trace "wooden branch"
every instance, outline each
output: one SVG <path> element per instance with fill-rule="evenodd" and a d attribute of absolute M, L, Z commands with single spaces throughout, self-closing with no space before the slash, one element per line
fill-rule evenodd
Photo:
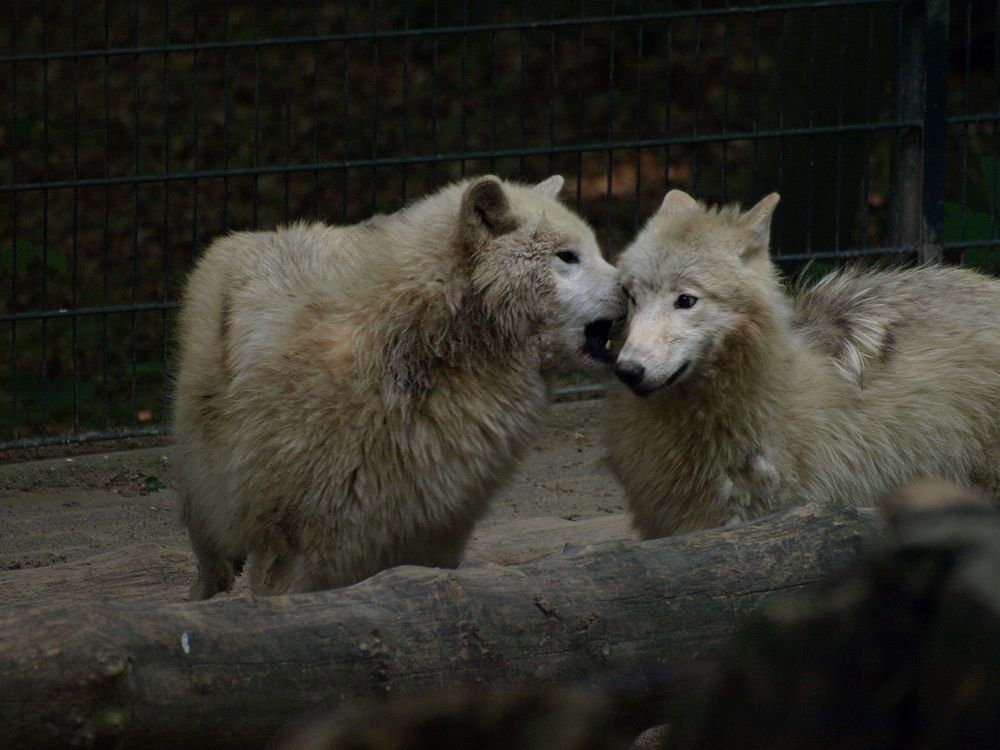
<path fill-rule="evenodd" d="M 472 685 L 510 687 L 682 669 L 710 660 L 749 612 L 772 593 L 806 588 L 838 573 L 855 561 L 883 527 L 872 511 L 804 507 L 747 525 L 646 542 L 617 542 L 578 548 L 528 565 L 508 567 L 472 562 L 454 571 L 401 566 L 347 589 L 268 599 L 237 596 L 190 604 L 83 602 L 10 607 L 0 612 L 0 747 L 58 747 L 107 743 L 115 746 L 170 747 L 252 747 L 263 744 L 303 712 L 333 709 L 349 700 L 383 694 Z"/>

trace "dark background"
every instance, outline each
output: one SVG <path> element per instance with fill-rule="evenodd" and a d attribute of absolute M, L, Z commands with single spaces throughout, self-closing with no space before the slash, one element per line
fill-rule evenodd
<path fill-rule="evenodd" d="M 947 260 L 994 271 L 1000 242 L 997 211 L 1000 116 L 1000 4 L 895 0 L 781 3 L 653 2 L 252 2 L 19 0 L 0 12 L 0 448 L 163 432 L 174 320 L 182 281 L 201 248 L 221 232 L 307 219 L 353 223 L 376 211 L 389 212 L 463 174 L 492 173 L 535 182 L 557 171 L 568 179 L 564 197 L 591 221 L 612 258 L 671 187 L 680 187 L 706 200 L 751 203 L 773 189 L 782 193 L 773 242 L 784 269 L 807 280 L 845 261 L 912 262 L 931 244 Z"/>

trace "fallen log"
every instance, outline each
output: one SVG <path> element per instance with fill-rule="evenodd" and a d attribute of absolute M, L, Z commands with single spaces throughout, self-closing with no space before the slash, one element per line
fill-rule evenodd
<path fill-rule="evenodd" d="M 0 612 L 0 747 L 130 746 L 155 747 L 250 747 L 262 745 L 302 712 L 332 709 L 351 700 L 384 694 L 478 685 L 513 687 L 553 682 L 592 681 L 616 675 L 677 671 L 714 659 L 735 628 L 765 599 L 777 593 L 806 589 L 843 571 L 882 533 L 880 520 L 868 510 L 803 507 L 745 525 L 646 542 L 618 542 L 567 549 L 563 554 L 512 568 L 471 561 L 455 571 L 402 566 L 345 589 L 286 597 L 258 598 L 242 595 L 188 604 L 88 602 L 9 607 Z"/>
<path fill-rule="evenodd" d="M 902 488 L 886 498 L 883 507 L 892 530 L 891 541 L 852 573 L 821 589 L 777 603 L 755 615 L 727 647 L 704 690 L 675 721 L 669 736 L 671 750 L 806 748 L 813 750 L 843 750 L 847 748 L 997 748 L 1000 737 L 1000 513 L 976 492 L 931 481 Z M 346 746 L 327 741 L 326 750 Z M 369 747 L 356 742 L 352 750 Z"/>

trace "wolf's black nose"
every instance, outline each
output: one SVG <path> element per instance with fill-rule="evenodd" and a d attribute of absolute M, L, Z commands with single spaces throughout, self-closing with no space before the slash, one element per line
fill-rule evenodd
<path fill-rule="evenodd" d="M 626 385 L 633 388 L 642 382 L 645 374 L 645 369 L 643 365 L 633 361 L 626 360 L 618 362 L 615 369 L 615 375 Z"/>

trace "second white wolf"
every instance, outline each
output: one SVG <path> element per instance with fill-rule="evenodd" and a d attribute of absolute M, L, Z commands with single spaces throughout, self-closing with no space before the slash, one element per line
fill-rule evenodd
<path fill-rule="evenodd" d="M 997 498 L 1000 473 L 1000 283 L 979 273 L 955 268 L 931 267 L 876 272 L 842 271 L 790 298 L 768 254 L 770 220 L 779 197 L 773 193 L 745 214 L 735 206 L 711 209 L 674 190 L 619 260 L 620 275 L 631 300 L 627 334 L 615 371 L 629 388 L 616 388 L 609 411 L 607 442 L 614 471 L 626 488 L 637 529 L 647 538 L 743 520 L 806 501 L 869 505 L 895 486 L 923 476 L 976 486 Z"/>

